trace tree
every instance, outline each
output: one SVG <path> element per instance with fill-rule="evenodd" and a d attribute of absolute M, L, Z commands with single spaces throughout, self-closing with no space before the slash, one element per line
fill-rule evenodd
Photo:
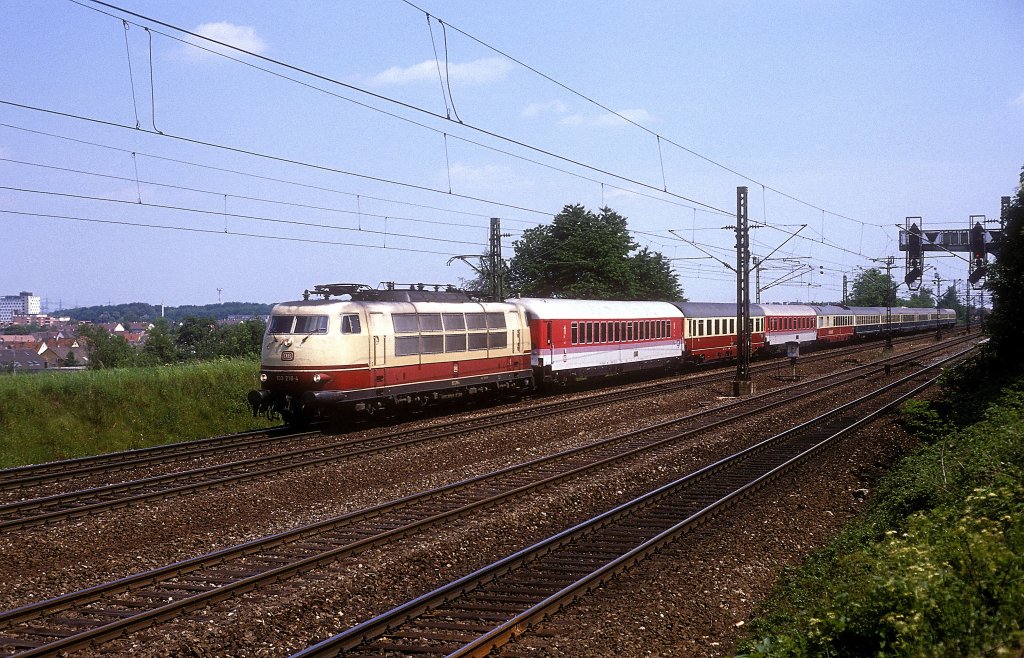
<path fill-rule="evenodd" d="M 262 343 L 266 325 L 261 319 L 252 319 L 235 324 L 220 327 L 217 343 L 219 350 L 218 356 L 232 357 L 259 358 L 262 347 Z"/>
<path fill-rule="evenodd" d="M 905 303 L 907 307 L 916 308 L 933 308 L 936 306 L 935 299 L 930 288 L 926 286 L 922 286 L 919 290 L 913 293 Z"/>
<path fill-rule="evenodd" d="M 882 307 L 887 306 L 887 292 L 894 290 L 896 284 L 892 277 L 882 273 L 878 268 L 870 268 L 861 272 L 855 277 L 852 288 L 852 292 L 847 303 L 852 306 L 867 306 Z"/>
<path fill-rule="evenodd" d="M 147 332 L 146 340 L 142 350 L 143 361 L 152 365 L 169 364 L 179 360 L 179 354 L 166 319 L 162 318 L 157 318 L 152 329 Z"/>
<path fill-rule="evenodd" d="M 639 248 L 629 234 L 626 218 L 606 207 L 596 214 L 579 205 L 566 205 L 550 224 L 526 230 L 515 244 L 515 255 L 509 263 L 509 287 L 512 293 L 524 296 L 589 299 L 653 300 L 684 300 L 683 292 L 669 262 L 662 254 Z"/>
<path fill-rule="evenodd" d="M 1021 327 L 1024 322 L 1024 276 L 1024 168 L 1022 168 L 1019 180 L 1020 185 L 1011 201 L 1007 215 L 1005 229 L 996 262 L 990 266 L 986 286 L 991 291 L 993 307 L 987 323 L 990 340 L 989 349 L 994 356 L 993 365 L 997 364 L 1005 375 L 1014 376 L 1024 372 L 1024 345 L 1021 340 Z"/>
<path fill-rule="evenodd" d="M 85 338 L 88 344 L 89 368 L 98 369 L 126 367 L 134 365 L 137 359 L 137 352 L 122 336 L 109 334 L 103 326 L 87 325 L 79 325 L 78 330 L 79 336 Z"/>
<path fill-rule="evenodd" d="M 938 306 L 942 308 L 952 309 L 956 311 L 958 321 L 963 322 L 966 318 L 966 314 L 967 310 L 964 304 L 960 300 L 955 286 L 951 285 L 947 289 L 945 293 L 938 299 Z"/>
<path fill-rule="evenodd" d="M 175 334 L 175 343 L 182 357 L 188 359 L 208 359 L 216 357 L 218 353 L 216 345 L 218 332 L 218 326 L 216 320 L 212 317 L 203 317 L 189 316 L 182 321 Z"/>

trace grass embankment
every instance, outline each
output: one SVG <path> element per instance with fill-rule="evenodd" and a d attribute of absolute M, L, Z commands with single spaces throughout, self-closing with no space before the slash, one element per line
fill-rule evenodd
<path fill-rule="evenodd" d="M 121 369 L 0 377 L 0 468 L 142 447 L 271 426 L 267 419 L 253 418 L 245 399 L 246 393 L 258 384 L 258 363 L 250 360 L 226 360 L 214 362 L 147 368 Z"/>
<path fill-rule="evenodd" d="M 920 452 L 906 460 L 881 483 L 870 511 L 826 549 L 789 574 L 752 626 L 753 637 L 737 649 L 740 656 L 973 656 L 1015 655 L 1024 640 L 1024 379 L 1003 392 L 978 423 L 958 431 L 948 426 L 928 403 L 912 402 L 903 411 L 905 421 L 929 444 Z"/>

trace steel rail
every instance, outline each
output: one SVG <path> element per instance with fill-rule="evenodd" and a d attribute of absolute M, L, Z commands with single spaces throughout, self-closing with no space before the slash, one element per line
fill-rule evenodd
<path fill-rule="evenodd" d="M 159 600 L 174 602 L 108 623 L 108 618 L 92 619 L 92 627 L 51 644 L 32 639 L 4 638 L 24 645 L 44 644 L 37 655 L 108 639 L 294 575 L 359 551 L 404 537 L 427 527 L 534 490 L 670 444 L 692 434 L 758 411 L 797 389 L 835 389 L 835 377 L 825 376 L 783 389 L 655 425 L 640 431 L 664 430 L 687 420 L 698 426 L 684 431 L 676 430 L 638 447 L 628 442 L 639 432 L 630 432 L 527 463 L 333 519 L 283 533 L 56 598 L 31 604 L 0 614 L 0 624 L 16 634 L 16 626 L 49 615 L 60 628 L 67 620 L 54 614 L 68 610 L 77 627 L 86 626 L 98 610 L 90 605 L 107 597 L 107 610 L 111 609 L 110 597 L 157 585 L 165 589 Z M 281 556 L 269 552 L 279 546 L 292 553 L 290 564 L 281 565 Z M 342 532 L 343 544 L 334 546 L 323 538 L 329 532 Z M 743 406 L 758 398 L 762 402 L 737 414 L 729 414 L 729 407 Z M 596 455 L 579 466 L 570 460 L 590 452 Z M 358 530 L 359 522 L 379 527 L 371 532 Z M 465 491 L 475 486 L 482 489 L 474 500 Z M 386 513 L 400 510 L 398 522 L 388 520 Z M 724 411 L 727 417 L 710 422 L 706 418 Z M 569 460 L 558 473 L 551 465 Z M 504 492 L 496 487 L 499 480 L 507 480 Z M 127 611 L 140 607 L 142 603 L 133 600 Z M 536 472 L 532 481 L 525 481 L 531 469 Z M 34 634 L 46 632 L 35 623 Z M 862 370 L 879 364 L 869 364 L 852 370 Z M 415 505 L 428 507 L 416 514 Z M 260 556 L 271 560 L 260 566 Z M 614 452 L 615 444 L 622 444 L 619 453 Z M 224 578 L 225 572 L 234 573 L 233 578 Z M 57 635 L 69 635 L 68 631 L 60 630 Z M 391 528 L 380 533 L 380 525 Z M 804 390 L 801 397 L 815 392 Z M 854 373 L 846 378 L 863 377 Z M 444 496 L 450 497 L 445 508 Z"/>
<path fill-rule="evenodd" d="M 483 656 L 676 539 L 803 462 L 847 434 L 880 417 L 892 407 L 933 384 L 940 374 L 914 386 L 922 374 L 965 356 L 970 348 L 688 475 L 421 596 L 299 652 L 292 658 L 322 658 L 334 656 L 382 655 L 386 653 L 450 656 Z M 866 413 L 851 418 L 852 411 L 884 394 L 909 385 L 910 389 Z"/>

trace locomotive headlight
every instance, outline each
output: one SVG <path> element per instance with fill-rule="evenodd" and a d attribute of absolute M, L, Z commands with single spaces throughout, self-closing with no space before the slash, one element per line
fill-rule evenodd
<path fill-rule="evenodd" d="M 265 373 L 261 373 L 258 379 L 262 382 L 266 382 L 268 379 L 268 375 Z"/>
<path fill-rule="evenodd" d="M 319 374 L 314 374 L 312 378 L 313 382 L 316 383 L 320 383 L 321 381 L 321 375 Z"/>
<path fill-rule="evenodd" d="M 329 375 L 320 373 L 313 374 L 312 381 L 315 383 L 324 383 L 328 382 L 332 379 Z"/>

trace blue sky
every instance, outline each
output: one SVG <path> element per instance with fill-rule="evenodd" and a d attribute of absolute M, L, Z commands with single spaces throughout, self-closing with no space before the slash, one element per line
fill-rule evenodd
<path fill-rule="evenodd" d="M 591 2 L 418 0 L 415 7 L 399 0 L 303 3 L 114 1 L 120 8 L 235 45 L 314 74 L 303 73 L 223 49 L 173 29 L 85 0 L 7 0 L 0 28 L 0 216 L 3 228 L 0 295 L 31 289 L 52 307 L 142 301 L 172 305 L 293 299 L 318 282 L 457 282 L 473 272 L 451 256 L 479 254 L 486 248 L 488 217 L 502 217 L 507 258 L 521 230 L 546 222 L 566 204 L 607 205 L 628 217 L 637 242 L 671 257 L 691 300 L 729 301 L 734 294 L 733 274 L 703 251 L 731 262 L 736 186 L 749 186 L 751 218 L 768 225 L 753 232 L 753 253 L 764 257 L 804 225 L 774 256 L 798 258 L 814 271 L 762 292 L 763 301 L 838 300 L 843 276 L 897 251 L 897 228 L 907 216 L 922 216 L 926 228 L 966 228 L 970 214 L 998 218 L 1000 197 L 1013 193 L 1024 157 L 1024 72 L 1019 47 L 1024 5 L 1014 0 L 983 2 Z M 930 260 L 943 280 L 966 278 L 966 263 L 949 257 Z M 774 260 L 762 275 L 762 285 L 784 274 L 787 262 Z M 483 45 L 493 46 L 561 84 L 545 78 Z"/>

